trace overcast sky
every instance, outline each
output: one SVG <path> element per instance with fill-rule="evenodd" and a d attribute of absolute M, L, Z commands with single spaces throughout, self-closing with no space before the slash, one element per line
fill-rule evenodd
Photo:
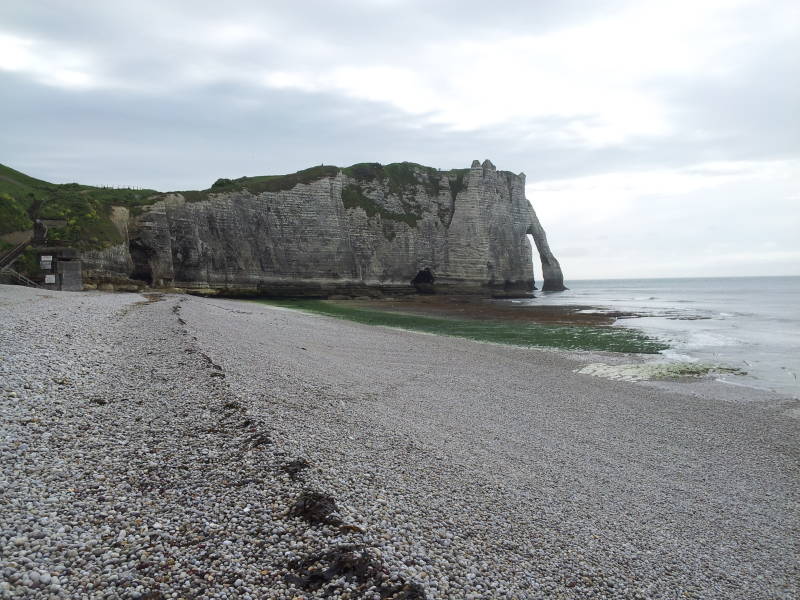
<path fill-rule="evenodd" d="M 515 2 L 363 0 L 334 1 L 91 1 L 3 0 L 0 4 L 0 163 L 53 182 L 143 186 L 162 190 L 207 188 L 216 178 L 291 172 L 317 164 L 412 161 L 442 168 L 468 167 L 472 160 L 489 158 L 501 169 L 527 173 L 528 193 L 568 278 L 800 274 L 800 3 L 796 0 L 525 1 Z"/>

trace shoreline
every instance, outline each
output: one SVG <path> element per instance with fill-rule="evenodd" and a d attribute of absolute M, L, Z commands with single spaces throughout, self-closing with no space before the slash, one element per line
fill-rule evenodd
<path fill-rule="evenodd" d="M 630 328 L 610 326 L 611 317 L 584 313 L 569 307 L 556 307 L 543 310 L 522 310 L 517 314 L 516 309 L 458 297 L 446 299 L 437 299 L 437 303 L 420 301 L 396 303 L 392 301 L 369 302 L 365 301 L 307 300 L 256 300 L 258 304 L 296 309 L 311 314 L 325 315 L 363 324 L 521 347 L 572 350 L 605 351 L 638 354 L 654 354 L 668 346 L 648 336 Z"/>
<path fill-rule="evenodd" d="M 541 325 L 559 327 L 611 328 L 617 331 L 633 334 L 661 347 L 654 353 L 652 344 L 644 344 L 638 349 L 634 345 L 623 351 L 613 348 L 607 349 L 616 354 L 625 353 L 632 355 L 631 366 L 640 365 L 644 366 L 633 377 L 645 380 L 675 380 L 685 382 L 697 381 L 705 376 L 721 383 L 800 399 L 800 390 L 785 381 L 766 377 L 762 371 L 751 373 L 752 364 L 731 357 L 725 358 L 694 356 L 676 348 L 674 340 L 648 325 L 655 315 L 651 312 L 632 309 L 624 310 L 605 305 L 563 303 L 559 304 L 518 304 L 514 302 L 500 302 L 496 299 L 440 296 L 417 296 L 400 299 L 325 300 L 325 304 L 404 315 L 503 324 L 516 323 L 523 327 Z M 706 315 L 671 315 L 664 318 L 673 321 L 709 321 L 713 317 Z M 523 343 L 519 345 L 546 348 L 550 344 Z M 588 343 L 583 349 L 588 352 L 602 351 Z M 569 351 L 582 348 L 565 346 L 561 349 Z M 499 343 L 515 344 L 501 339 Z M 603 369 L 594 374 L 603 375 Z M 414 330 L 413 324 L 406 329 Z M 553 349 L 559 349 L 555 343 Z"/>
<path fill-rule="evenodd" d="M 0 285 L 3 458 L 7 512 L 0 518 L 3 570 L 13 590 L 30 598 L 50 597 L 54 578 L 64 597 L 114 588 L 123 599 L 168 592 L 311 598 L 330 590 L 335 597 L 438 598 L 653 598 L 670 597 L 791 598 L 797 594 L 796 534 L 798 401 L 734 389 L 703 380 L 695 384 L 611 382 L 574 373 L 606 353 L 543 351 L 386 329 L 242 302 L 163 295 L 46 292 Z M 336 510 L 313 523 L 294 510 L 300 497 L 309 490 L 333 499 Z M 343 561 L 361 566 L 342 580 Z M 311 574 L 330 571 L 332 578 L 320 584 Z"/>

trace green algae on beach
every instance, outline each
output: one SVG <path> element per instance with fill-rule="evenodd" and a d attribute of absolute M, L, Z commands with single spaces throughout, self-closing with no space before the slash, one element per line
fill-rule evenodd
<path fill-rule="evenodd" d="M 533 347 L 545 347 L 572 350 L 586 350 L 654 354 L 668 347 L 664 344 L 629 328 L 602 326 L 558 325 L 537 323 L 505 322 L 498 320 L 477 320 L 426 316 L 384 311 L 341 305 L 331 301 L 306 299 L 282 300 L 256 300 L 266 304 L 305 311 L 353 321 L 364 324 L 390 327 L 441 335 L 466 338 L 478 341 Z"/>

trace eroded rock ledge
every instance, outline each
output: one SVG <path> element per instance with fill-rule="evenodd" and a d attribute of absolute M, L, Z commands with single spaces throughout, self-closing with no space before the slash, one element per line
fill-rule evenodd
<path fill-rule="evenodd" d="M 135 280 L 154 287 L 179 288 L 192 292 L 219 295 L 304 296 L 399 294 L 415 292 L 526 295 L 534 289 L 531 235 L 541 259 L 544 290 L 564 290 L 562 271 L 548 245 L 545 233 L 525 193 L 525 175 L 497 170 L 490 161 L 475 161 L 469 169 L 442 171 L 410 163 L 386 165 L 367 163 L 346 168 L 316 167 L 287 176 L 220 180 L 207 191 L 164 194 L 139 215 L 130 215 L 124 229 L 126 241 L 117 247 L 83 254 L 85 274 L 90 281 Z M 425 279 L 425 289 L 411 283 Z"/>

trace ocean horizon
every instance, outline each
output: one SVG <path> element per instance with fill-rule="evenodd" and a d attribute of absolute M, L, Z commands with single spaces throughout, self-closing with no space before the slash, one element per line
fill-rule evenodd
<path fill-rule="evenodd" d="M 795 275 L 749 275 L 727 276 L 679 276 L 637 277 L 639 278 L 630 277 L 622 278 L 618 277 L 600 278 L 575 278 L 565 279 L 565 285 L 571 282 L 623 281 L 639 281 L 662 280 L 687 280 L 710 279 L 714 280 L 721 279 L 763 279 L 800 278 L 800 274 Z"/>
<path fill-rule="evenodd" d="M 569 289 L 563 292 L 536 292 L 536 298 L 514 302 L 535 305 L 584 305 L 593 310 L 633 313 L 635 317 L 618 319 L 615 325 L 636 328 L 670 346 L 660 353 L 666 360 L 710 364 L 741 370 L 741 374 L 724 373 L 716 376 L 721 382 L 768 390 L 800 399 L 800 351 L 800 276 L 741 276 L 737 277 L 689 277 L 571 280 L 565 282 Z"/>

